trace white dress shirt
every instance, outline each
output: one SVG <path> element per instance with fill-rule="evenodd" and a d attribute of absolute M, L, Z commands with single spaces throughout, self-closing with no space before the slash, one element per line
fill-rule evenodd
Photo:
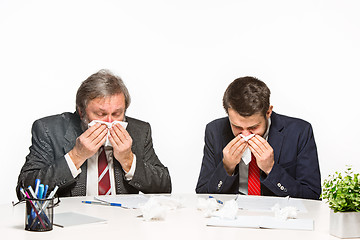
<path fill-rule="evenodd" d="M 100 153 L 101 147 L 98 152 L 88 159 L 87 160 L 87 172 L 86 195 L 88 196 L 98 196 L 98 157 Z M 115 183 L 113 157 L 113 152 L 112 147 L 106 147 L 105 150 L 109 168 L 110 181 L 111 187 L 111 195 L 116 195 L 116 187 Z M 75 165 L 69 155 L 70 154 L 66 154 L 65 157 L 70 170 L 74 178 L 81 173 L 81 168 L 77 169 Z M 124 171 L 125 173 L 125 177 L 127 180 L 131 180 L 135 172 L 136 166 L 136 156 L 137 155 L 133 154 L 134 158 L 129 172 Z"/>
<path fill-rule="evenodd" d="M 239 164 L 239 192 L 243 194 L 248 194 L 248 173 L 249 163 L 247 166 L 244 162 L 243 159 L 242 159 Z M 271 123 L 271 119 L 269 117 L 268 122 L 268 124 L 267 129 L 263 137 L 266 141 L 268 140 L 268 136 Z"/>

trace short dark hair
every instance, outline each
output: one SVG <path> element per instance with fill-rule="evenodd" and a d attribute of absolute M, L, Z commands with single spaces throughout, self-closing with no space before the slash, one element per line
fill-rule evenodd
<path fill-rule="evenodd" d="M 235 110 L 239 114 L 244 117 L 251 116 L 260 112 L 264 117 L 270 106 L 270 90 L 265 83 L 258 79 L 253 77 L 245 76 L 247 77 L 238 78 L 233 81 L 227 88 L 224 94 L 223 99 L 223 106 L 228 114 L 228 109 L 231 108 Z"/>
<path fill-rule="evenodd" d="M 115 75 L 108 70 L 103 69 L 95 73 L 90 76 L 84 81 L 83 81 L 78 90 L 76 96 L 76 112 L 80 111 L 81 113 L 85 114 L 85 110 L 89 102 L 90 101 L 96 98 L 101 97 L 114 96 L 112 95 L 123 93 L 125 97 L 125 111 L 129 107 L 131 100 L 129 92 L 121 78 Z"/>

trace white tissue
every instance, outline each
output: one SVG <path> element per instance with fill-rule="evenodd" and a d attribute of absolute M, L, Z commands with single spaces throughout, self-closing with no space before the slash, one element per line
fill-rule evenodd
<path fill-rule="evenodd" d="M 236 217 L 238 210 L 238 206 L 237 202 L 233 199 L 225 202 L 224 201 L 223 207 L 218 211 L 213 212 L 212 216 L 214 217 L 218 217 L 222 219 L 232 220 L 236 219 Z"/>
<path fill-rule="evenodd" d="M 234 220 L 236 217 L 238 210 L 238 205 L 236 201 L 234 199 L 224 202 L 224 204 L 220 204 L 215 198 L 210 198 L 206 199 L 202 198 L 198 198 L 198 204 L 197 209 L 203 211 L 204 213 L 204 217 L 218 217 L 222 219 Z"/>
<path fill-rule="evenodd" d="M 211 217 L 213 213 L 214 212 L 220 209 L 220 205 L 215 198 L 210 198 L 206 199 L 202 198 L 198 198 L 198 202 L 197 209 L 203 211 L 204 213 L 204 217 Z"/>
<path fill-rule="evenodd" d="M 170 210 L 174 210 L 180 207 L 181 207 L 181 203 L 176 199 L 170 197 L 162 196 L 152 196 L 144 205 L 140 207 L 144 220 L 148 221 L 153 220 L 164 220 L 168 211 Z"/>
<path fill-rule="evenodd" d="M 91 121 L 88 125 L 88 127 L 90 127 L 96 124 L 96 123 L 100 123 L 106 125 L 108 128 L 109 129 L 113 127 L 113 125 L 117 124 L 118 122 L 123 128 L 127 129 L 126 128 L 128 124 L 127 122 L 119 121 L 115 121 L 111 122 L 111 123 L 98 120 L 95 120 Z M 109 140 L 110 131 L 108 129 L 108 132 L 106 140 L 104 144 L 104 146 L 112 146 Z"/>
<path fill-rule="evenodd" d="M 282 208 L 280 208 L 280 206 L 277 202 L 271 209 L 275 214 L 275 218 L 280 220 L 284 221 L 288 219 L 295 219 L 297 216 L 297 208 L 295 207 L 290 206 Z"/>
<path fill-rule="evenodd" d="M 242 158 L 243 162 L 247 165 L 250 163 L 251 159 L 251 150 L 247 147 L 244 152 Z M 255 134 L 251 134 L 247 136 L 245 136 L 241 134 L 240 135 L 240 136 L 247 141 L 251 139 L 251 138 L 255 136 Z"/>

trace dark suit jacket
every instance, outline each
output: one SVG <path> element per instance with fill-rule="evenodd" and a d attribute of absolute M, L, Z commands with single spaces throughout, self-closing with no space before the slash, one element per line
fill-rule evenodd
<path fill-rule="evenodd" d="M 271 125 L 268 140 L 274 151 L 274 165 L 269 175 L 261 172 L 261 191 L 262 195 L 286 196 L 311 199 L 319 199 L 321 192 L 321 181 L 318 161 L 317 150 L 311 125 L 306 121 L 277 114 L 274 111 L 271 116 Z M 238 167 L 236 167 L 236 171 L 233 176 L 229 176 L 225 170 L 223 164 L 223 149 L 234 137 L 231 128 L 228 117 L 211 121 L 206 127 L 204 153 L 201 169 L 196 189 L 196 193 L 221 193 L 234 194 L 238 193 L 239 183 L 239 176 Z"/>
<path fill-rule="evenodd" d="M 57 185 L 59 185 L 58 196 L 79 196 L 86 195 L 87 167 L 87 160 L 81 167 L 82 172 L 74 179 L 66 162 L 64 155 L 70 151 L 75 145 L 76 138 L 82 134 L 81 121 L 77 113 L 63 113 L 63 114 L 46 117 L 35 121 L 32 128 L 32 144 L 29 149 L 30 153 L 27 155 L 25 164 L 22 168 L 18 179 L 17 190 L 18 199 L 24 198 L 19 192 L 20 187 L 26 187 L 30 185 L 34 186 L 36 178 L 40 179 L 42 183 L 49 185 L 49 191 Z M 137 159 L 135 172 L 131 181 L 127 181 L 124 176 L 125 174 L 119 162 L 114 159 L 114 174 L 117 194 L 124 193 L 137 193 L 140 191 L 144 193 L 171 193 L 171 180 L 168 170 L 159 160 L 153 148 L 151 133 L 151 126 L 147 123 L 126 116 L 128 123 L 127 130 L 133 140 L 132 150 Z"/>

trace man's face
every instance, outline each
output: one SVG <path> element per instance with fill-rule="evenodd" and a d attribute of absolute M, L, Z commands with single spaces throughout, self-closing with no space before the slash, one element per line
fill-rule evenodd
<path fill-rule="evenodd" d="M 228 110 L 228 114 L 232 131 L 235 137 L 236 136 L 242 133 L 245 137 L 251 134 L 254 134 L 262 136 L 264 135 L 267 129 L 268 119 L 271 115 L 272 111 L 272 106 L 270 106 L 268 111 L 267 112 L 265 117 L 260 113 L 255 114 L 247 117 L 244 117 L 237 113 L 234 109 L 230 108 Z"/>
<path fill-rule="evenodd" d="M 123 93 L 118 94 L 102 98 L 96 98 L 90 101 L 89 102 L 85 110 L 86 114 L 81 116 L 83 121 L 88 123 L 94 120 L 99 120 L 111 123 L 111 122 L 116 121 L 123 121 L 125 113 L 125 97 Z"/>

